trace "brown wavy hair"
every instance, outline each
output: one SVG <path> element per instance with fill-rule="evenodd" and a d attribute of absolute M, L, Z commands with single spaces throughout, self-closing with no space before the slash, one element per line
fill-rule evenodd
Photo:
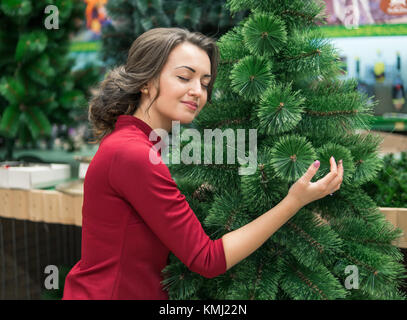
<path fill-rule="evenodd" d="M 140 35 L 132 44 L 128 54 L 127 63 L 110 70 L 105 78 L 96 89 L 89 103 L 88 118 L 92 127 L 92 132 L 96 140 L 91 143 L 98 143 L 108 134 L 114 130 L 115 124 L 119 115 L 133 115 L 137 109 L 139 105 L 141 94 L 140 89 L 151 80 L 157 81 L 171 51 L 178 45 L 185 42 L 193 44 L 204 50 L 209 56 L 211 63 L 211 80 L 208 87 L 208 102 L 210 102 L 214 83 L 217 73 L 217 69 L 219 61 L 219 51 L 215 40 L 198 32 L 191 32 L 182 28 L 154 28 Z M 157 98 L 160 92 L 158 83 L 157 94 L 149 105 L 148 110 Z"/>

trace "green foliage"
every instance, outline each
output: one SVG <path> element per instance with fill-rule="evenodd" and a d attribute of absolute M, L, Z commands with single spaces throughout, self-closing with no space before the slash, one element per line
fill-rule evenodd
<path fill-rule="evenodd" d="M 211 206 L 205 219 L 204 223 L 207 227 L 210 234 L 214 237 L 218 237 L 221 235 L 231 231 L 231 230 L 235 230 L 245 225 L 250 222 L 249 216 L 236 214 L 245 210 L 239 194 L 238 195 L 234 189 L 232 192 L 226 192 L 222 194 L 216 196 Z"/>
<path fill-rule="evenodd" d="M 19 17 L 26 16 L 31 13 L 32 9 L 32 5 L 31 1 L 27 0 L 2 0 L 0 6 L 1 9 L 6 15 L 11 16 L 17 16 Z"/>
<path fill-rule="evenodd" d="M 200 186 L 204 184 L 211 197 L 192 202 L 206 233 L 212 238 L 218 238 L 240 228 L 278 204 L 286 195 L 291 185 L 303 175 L 314 160 L 318 159 L 322 163 L 312 183 L 330 172 L 330 157 L 343 161 L 344 173 L 342 187 L 333 194 L 308 204 L 268 239 L 260 248 L 226 272 L 212 279 L 205 279 L 193 274 L 174 257 L 167 268 L 169 280 L 165 280 L 172 299 L 406 299 L 400 288 L 407 272 L 401 262 L 400 250 L 391 243 L 401 235 L 401 230 L 393 228 L 380 211 L 374 199 L 377 189 L 368 194 L 361 187 L 375 178 L 383 180 L 379 172 L 383 165 L 378 152 L 380 139 L 370 133 L 364 136 L 358 133 L 357 129 L 369 129 L 374 105 L 367 96 L 356 91 L 356 80 L 341 81 L 337 79 L 340 69 L 338 53 L 329 40 L 323 38 L 319 26 L 324 14 L 323 1 L 277 0 L 228 0 L 227 7 L 234 13 L 251 9 L 250 15 L 218 39 L 221 60 L 215 86 L 215 98 L 200 114 L 192 125 L 203 133 L 204 128 L 239 129 L 258 128 L 257 166 L 252 174 L 238 176 L 245 164 L 228 165 L 225 160 L 220 165 L 204 165 L 182 164 L 170 167 L 171 172 Z M 406 199 L 405 181 L 406 161 L 404 156 L 404 167 L 392 172 L 392 180 L 384 180 L 386 185 L 397 185 L 398 192 Z M 359 271 L 359 289 L 346 289 L 347 266 L 356 266 Z M 189 200 L 201 189 L 184 189 Z"/>
<path fill-rule="evenodd" d="M 39 136 L 44 134 L 50 132 L 51 128 L 51 125 L 48 119 L 41 109 L 33 106 L 34 107 L 29 108 L 23 115 L 25 116 L 26 123 L 30 129 L 32 135 L 34 140 L 38 139 Z"/>
<path fill-rule="evenodd" d="M 280 84 L 268 87 L 262 96 L 258 109 L 256 111 L 259 122 L 258 127 L 260 133 L 268 135 L 276 135 L 294 129 L 301 119 L 301 115 L 303 112 L 302 106 L 306 99 L 300 96 L 300 91 L 293 92 L 290 85 L 285 86 Z"/>
<path fill-rule="evenodd" d="M 87 85 L 77 79 L 71 71 L 73 61 L 67 57 L 69 48 L 69 40 L 72 33 L 78 30 L 74 20 L 82 16 L 85 8 L 84 2 L 80 0 L 49 0 L 45 1 L 23 0 L 1 0 L 0 5 L 0 94 L 2 98 L 0 102 L 0 134 L 5 136 L 9 139 L 20 139 L 23 145 L 38 138 L 50 136 L 52 123 L 61 124 L 74 127 L 78 122 L 80 113 L 86 113 L 86 97 L 91 75 L 96 80 L 95 71 L 88 70 Z M 44 13 L 47 5 L 55 5 L 58 9 L 59 29 L 48 29 L 43 25 L 48 14 Z"/>
<path fill-rule="evenodd" d="M 26 92 L 24 87 L 22 81 L 21 77 L 11 77 L 5 76 L 0 79 L 0 92 L 3 97 L 7 99 L 10 104 L 18 104 L 19 101 L 23 99 Z"/>
<path fill-rule="evenodd" d="M 239 264 L 232 268 L 230 273 L 222 276 L 217 279 L 217 287 L 221 288 L 219 296 L 225 299 L 230 299 L 234 300 L 240 299 L 249 300 L 253 299 L 258 300 L 268 300 L 275 299 L 278 289 L 279 281 L 282 275 L 283 261 L 280 256 L 271 254 L 266 256 L 260 256 L 257 254 L 253 254 L 253 256 L 246 259 Z M 228 284 L 225 280 L 231 280 Z"/>
<path fill-rule="evenodd" d="M 363 188 L 377 203 L 380 207 L 392 207 L 396 208 L 398 207 L 407 208 L 407 152 L 401 152 L 399 157 L 397 157 L 393 154 L 388 154 L 383 157 L 383 167 L 374 178 L 364 185 Z"/>
<path fill-rule="evenodd" d="M 288 261 L 285 267 L 286 270 L 281 280 L 281 287 L 292 300 L 322 300 L 345 299 L 348 293 L 337 278 L 324 265 L 320 265 L 313 269 L 308 268 L 298 263 L 294 260 Z"/>
<path fill-rule="evenodd" d="M 287 41 L 287 35 L 284 23 L 279 18 L 269 14 L 257 14 L 251 16 L 245 23 L 242 30 L 244 40 L 248 47 L 251 53 L 255 55 L 266 56 L 272 55 L 279 52 L 282 45 Z"/>
<path fill-rule="evenodd" d="M 0 129 L 4 131 L 7 131 L 14 135 L 17 133 L 18 129 L 20 112 L 17 106 L 15 105 L 9 105 L 5 110 L 1 119 L 0 125 Z"/>
<path fill-rule="evenodd" d="M 231 17 L 229 10 L 225 7 L 225 0 L 169 0 L 165 1 L 151 0 L 137 0 L 131 1 L 113 0 L 109 0 L 106 6 L 108 14 L 112 19 L 113 23 L 102 28 L 102 57 L 109 66 L 125 64 L 127 57 L 128 50 L 135 39 L 140 35 L 149 29 L 161 27 L 176 27 L 185 28 L 192 31 L 197 31 L 218 38 L 245 16 L 246 12 L 240 12 Z"/>
<path fill-rule="evenodd" d="M 271 71 L 272 69 L 272 63 L 265 58 L 254 56 L 248 56 L 239 61 L 233 68 L 230 74 L 232 90 L 240 95 L 244 99 L 251 101 L 257 100 L 260 96 L 272 83 L 274 77 Z"/>
<path fill-rule="evenodd" d="M 48 41 L 47 37 L 44 32 L 40 31 L 33 31 L 28 33 L 20 35 L 17 45 L 16 50 L 15 59 L 16 61 L 29 60 L 44 51 L 47 45 L 47 41 Z"/>
<path fill-rule="evenodd" d="M 320 159 L 320 165 L 319 169 L 317 173 L 313 178 L 317 180 L 320 179 L 324 176 L 330 172 L 330 157 L 333 156 L 336 161 L 342 159 L 343 161 L 344 172 L 343 177 L 343 184 L 345 185 L 354 181 L 352 178 L 355 168 L 353 164 L 353 159 L 350 151 L 346 148 L 338 144 L 335 144 L 331 142 L 328 142 L 317 150 L 318 155 L 315 159 Z"/>
<path fill-rule="evenodd" d="M 164 274 L 167 275 L 162 282 L 164 290 L 171 288 L 172 290 L 169 294 L 169 299 L 182 299 L 180 300 L 190 299 L 196 294 L 199 287 L 201 287 L 204 281 L 204 278 L 198 274 L 189 272 L 188 268 L 181 262 L 176 260 L 174 256 L 171 256 L 172 263 L 167 266 L 163 271 Z"/>
<path fill-rule="evenodd" d="M 322 78 L 331 79 L 340 75 L 341 67 L 339 56 L 335 49 L 328 39 L 324 39 L 321 30 L 309 27 L 304 29 L 291 29 L 289 36 L 290 40 L 285 47 L 280 50 L 280 61 L 285 63 L 277 65 L 280 67 L 275 71 L 283 73 L 287 80 L 294 79 L 298 81 L 304 79 L 313 79 L 317 80 Z"/>
<path fill-rule="evenodd" d="M 283 137 L 275 144 L 270 153 L 270 161 L 276 173 L 276 175 L 285 180 L 291 182 L 298 180 L 307 170 L 309 166 L 316 158 L 316 153 L 310 142 L 306 140 L 306 138 L 295 135 L 288 135 Z"/>
<path fill-rule="evenodd" d="M 270 160 L 270 152 L 269 148 L 259 149 L 257 160 L 259 164 L 255 173 L 250 175 L 242 175 L 240 187 L 241 189 L 243 203 L 247 212 L 249 212 L 252 218 L 258 216 L 277 204 L 288 191 L 289 187 L 287 182 L 279 178 L 275 172 Z"/>

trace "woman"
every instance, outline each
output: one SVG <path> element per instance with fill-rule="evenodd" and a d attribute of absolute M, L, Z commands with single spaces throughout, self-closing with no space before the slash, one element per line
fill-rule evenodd
<path fill-rule="evenodd" d="M 275 207 L 250 223 L 215 240 L 210 239 L 174 182 L 166 165 L 162 162 L 156 166 L 149 158 L 151 148 L 160 156 L 149 137 L 154 129 L 171 130 L 172 121 L 179 121 L 184 124 L 192 122 L 210 98 L 215 79 L 219 56 L 218 48 L 213 40 L 199 33 L 193 33 L 177 28 L 157 28 L 146 32 L 134 41 L 130 49 L 126 65 L 113 70 L 102 83 L 99 92 L 90 102 L 89 118 L 101 143 L 88 169 L 84 183 L 84 192 L 82 234 L 82 259 L 75 265 L 66 278 L 63 299 L 168 299 L 168 294 L 161 286 L 161 270 L 167 265 L 170 250 L 191 270 L 209 278 L 215 277 L 225 272 L 258 248 L 303 206 L 339 189 L 343 174 L 342 163 L 338 167 L 331 157 L 331 172 L 318 182 L 310 183 L 318 168 L 319 161 L 310 166 L 305 175 L 291 187 L 287 196 Z"/>

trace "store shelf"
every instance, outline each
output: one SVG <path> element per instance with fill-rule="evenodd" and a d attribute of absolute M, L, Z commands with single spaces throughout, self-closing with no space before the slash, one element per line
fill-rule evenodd
<path fill-rule="evenodd" d="M 407 132 L 407 118 L 405 118 L 397 116 L 392 117 L 376 116 L 375 118 L 374 116 L 374 121 L 372 124 L 372 130 L 380 131 L 399 132 Z"/>
<path fill-rule="evenodd" d="M 69 152 L 62 150 L 58 150 L 24 149 L 15 149 L 13 152 L 13 156 L 15 160 L 22 160 L 30 162 L 55 163 L 63 163 L 71 165 L 71 178 L 77 178 L 79 169 L 79 162 L 75 159 L 78 157 L 93 157 L 96 152 L 98 148 L 98 145 L 86 145 L 79 151 L 73 152 Z M 0 148 L 0 161 L 4 160 L 6 152 L 5 148 Z"/>

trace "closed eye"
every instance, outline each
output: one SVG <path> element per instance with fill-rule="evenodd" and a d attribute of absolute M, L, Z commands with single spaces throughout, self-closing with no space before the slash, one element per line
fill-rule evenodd
<path fill-rule="evenodd" d="M 191 80 L 180 76 L 176 76 L 183 81 L 187 82 L 187 81 Z M 208 89 L 209 86 L 208 85 L 200 84 L 206 89 Z"/>

